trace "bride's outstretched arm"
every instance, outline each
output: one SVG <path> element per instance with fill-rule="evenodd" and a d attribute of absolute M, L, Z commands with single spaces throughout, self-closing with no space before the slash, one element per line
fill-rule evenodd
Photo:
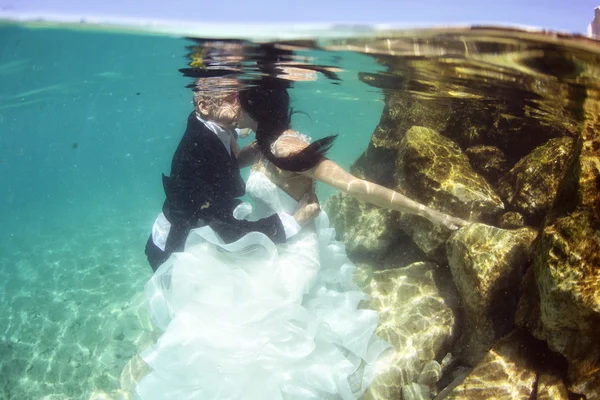
<path fill-rule="evenodd" d="M 441 224 L 450 229 L 457 229 L 468 224 L 468 222 L 432 209 L 388 188 L 356 177 L 347 172 L 332 160 L 324 159 L 316 166 L 311 169 L 300 173 L 346 193 L 360 200 L 385 208 L 422 216 L 436 224 Z M 292 136 L 282 137 L 275 142 L 275 151 L 277 156 L 283 156 L 300 151 L 309 144 L 304 141 Z"/>
<path fill-rule="evenodd" d="M 334 162 L 326 158 L 315 167 L 305 172 L 304 174 L 346 193 L 360 200 L 385 208 L 422 216 L 436 224 L 442 224 L 450 229 L 457 229 L 468 224 L 468 222 L 451 216 L 432 209 L 388 188 L 382 186 L 356 177 L 347 172 Z"/>

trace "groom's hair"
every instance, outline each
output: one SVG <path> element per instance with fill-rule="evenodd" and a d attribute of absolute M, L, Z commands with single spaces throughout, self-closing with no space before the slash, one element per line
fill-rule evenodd
<path fill-rule="evenodd" d="M 335 140 L 336 136 L 329 136 L 314 142 L 299 152 L 283 157 L 276 156 L 272 151 L 272 145 L 284 131 L 290 128 L 292 111 L 290 107 L 290 99 L 287 90 L 289 83 L 276 78 L 264 76 L 256 86 L 240 92 L 240 101 L 243 109 L 257 122 L 256 141 L 261 151 L 269 161 L 281 169 L 296 172 L 305 171 L 315 166 L 323 159 Z"/>
<path fill-rule="evenodd" d="M 204 77 L 196 79 L 192 87 L 193 93 L 193 103 L 196 113 L 200 113 L 199 109 L 199 105 L 202 101 L 209 107 L 221 105 L 227 96 L 228 96 L 239 91 L 239 84 L 238 79 L 234 76 L 221 76 L 219 77 Z"/>

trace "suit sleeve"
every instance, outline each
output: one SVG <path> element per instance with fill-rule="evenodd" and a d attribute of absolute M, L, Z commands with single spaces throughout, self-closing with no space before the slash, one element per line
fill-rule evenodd
<path fill-rule="evenodd" d="M 233 215 L 233 210 L 241 202 L 232 196 L 228 191 L 221 188 L 219 182 L 230 177 L 221 176 L 217 173 L 209 179 L 203 180 L 201 186 L 197 180 L 193 182 L 184 182 L 177 185 L 170 185 L 169 178 L 164 177 L 165 191 L 170 193 L 168 212 L 164 213 L 170 221 L 181 227 L 183 235 L 190 230 L 199 226 L 208 225 L 226 242 L 234 242 L 250 232 L 260 232 L 266 235 L 275 243 L 282 243 L 286 241 L 285 227 L 277 214 L 257 221 L 238 220 Z"/>
<path fill-rule="evenodd" d="M 236 163 L 234 171 L 226 163 L 229 159 L 225 160 L 220 154 L 215 154 L 216 149 L 223 144 L 217 141 L 212 141 L 212 136 L 198 138 L 185 143 L 177 153 L 172 163 L 172 171 L 176 174 L 170 178 L 164 177 L 163 182 L 167 199 L 163 212 L 180 233 L 180 237 L 174 238 L 175 242 L 182 242 L 191 229 L 208 224 L 227 242 L 235 241 L 251 231 L 260 232 L 266 235 L 275 243 L 285 242 L 286 238 L 285 229 L 280 218 L 276 215 L 257 221 L 238 220 L 233 215 L 233 210 L 241 201 L 235 197 L 240 193 L 239 184 L 243 184 L 240 177 L 231 177 L 232 173 L 240 174 Z"/>
<path fill-rule="evenodd" d="M 231 242 L 238 240 L 246 234 L 252 232 L 260 232 L 266 235 L 275 243 L 284 243 L 286 240 L 286 234 L 281 219 L 276 214 L 266 218 L 256 221 L 237 220 L 231 214 L 234 210 L 230 210 L 230 214 L 226 218 L 216 218 L 209 222 L 209 226 L 215 230 L 224 241 Z"/>
<path fill-rule="evenodd" d="M 225 242 L 232 242 L 239 239 L 248 233 L 253 232 L 260 232 L 266 235 L 275 243 L 282 243 L 286 241 L 285 228 L 279 216 L 275 215 L 255 221 L 239 220 L 233 216 L 234 209 L 241 201 L 234 198 L 223 194 L 219 189 L 218 182 L 212 181 L 207 183 L 200 194 L 202 205 L 197 215 L 197 221 L 207 223 Z"/>

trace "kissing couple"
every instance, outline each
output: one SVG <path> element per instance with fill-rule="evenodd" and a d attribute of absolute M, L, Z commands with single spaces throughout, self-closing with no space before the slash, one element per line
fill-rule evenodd
<path fill-rule="evenodd" d="M 383 354 L 394 349 L 376 335 L 378 312 L 358 306 L 368 296 L 352 281 L 353 266 L 315 196 L 315 182 L 319 181 L 358 199 L 385 208 L 418 215 L 450 229 L 457 229 L 467 222 L 426 207 L 392 190 L 351 175 L 325 156 L 336 138 L 332 136 L 314 141 L 291 129 L 290 100 L 287 83 L 264 75 L 256 86 L 239 91 L 238 79 L 227 77 L 199 78 L 194 83 L 194 110 L 189 116 L 186 130 L 173 158 L 170 177 L 162 176 L 166 199 L 146 247 L 146 254 L 155 272 L 144 288 L 153 321 L 163 332 L 158 341 L 139 355 L 152 371 L 137 384 L 136 393 L 142 399 L 265 400 L 356 399 L 361 397 L 378 372 L 378 362 Z M 243 149 L 236 143 L 236 128 L 255 131 L 255 140 Z M 247 182 L 243 182 L 239 168 L 253 166 Z M 239 200 L 245 193 L 251 198 L 252 204 Z"/>

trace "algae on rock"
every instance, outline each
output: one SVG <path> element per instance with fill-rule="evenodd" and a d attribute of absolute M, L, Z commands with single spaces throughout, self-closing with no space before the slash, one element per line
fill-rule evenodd
<path fill-rule="evenodd" d="M 502 211 L 504 207 L 502 202 L 487 181 L 473 170 L 467 157 L 456 144 L 449 139 L 430 129 L 414 125 L 406 134 L 400 143 L 397 166 L 397 186 L 405 191 L 409 197 L 426 203 L 433 208 L 462 218 L 475 219 L 483 215 L 494 215 Z"/>
<path fill-rule="evenodd" d="M 445 399 L 453 400 L 492 399 L 521 399 L 540 398 L 535 395 L 542 396 L 547 393 L 565 393 L 560 389 L 561 381 L 554 369 L 545 367 L 547 363 L 553 364 L 553 355 L 549 352 L 543 343 L 538 341 L 525 331 L 517 329 L 498 341 L 493 347 L 461 383 L 453 389 Z"/>
<path fill-rule="evenodd" d="M 480 174 L 491 184 L 495 184 L 500 177 L 508 170 L 507 161 L 504 152 L 495 146 L 478 145 L 467 148 L 465 152 L 469 159 L 474 170 Z"/>
<path fill-rule="evenodd" d="M 388 354 L 387 358 L 381 361 L 381 372 L 375 379 L 362 399 L 386 400 L 400 397 L 403 386 L 418 382 L 426 364 L 432 360 L 441 360 L 451 347 L 457 334 L 457 317 L 458 298 L 447 270 L 432 263 L 416 263 L 404 268 L 373 272 L 374 276 L 365 291 L 372 297 L 364 306 L 379 311 L 380 321 L 377 331 L 378 336 L 392 344 L 396 351 Z"/>
<path fill-rule="evenodd" d="M 385 252 L 397 234 L 397 229 L 393 225 L 393 218 L 394 211 L 388 210 L 363 202 L 343 193 L 336 193 L 327 200 L 323 207 L 326 211 L 330 220 L 336 231 L 338 239 L 344 243 L 349 254 L 360 252 L 372 253 Z"/>
<path fill-rule="evenodd" d="M 398 153 L 396 180 L 398 189 L 409 197 L 425 204 L 434 209 L 459 217 L 472 220 L 482 218 L 487 219 L 503 210 L 503 203 L 485 179 L 473 171 L 467 158 L 456 144 L 449 139 L 428 128 L 413 126 L 401 141 Z M 399 216 L 399 227 L 413 238 L 418 247 L 433 260 L 445 263 L 446 255 L 445 241 L 450 237 L 451 231 L 441 226 L 437 226 L 421 217 L 404 213 Z"/>
<path fill-rule="evenodd" d="M 535 224 L 539 223 L 551 207 L 556 195 L 566 162 L 572 151 L 574 138 L 566 137 L 552 139 L 523 158 L 498 182 L 499 192 L 505 201 L 506 207 L 521 213 L 528 217 L 529 221 Z"/>
<path fill-rule="evenodd" d="M 584 129 L 582 136 L 577 142 L 574 153 L 567 163 L 565 175 L 559 187 L 556 200 L 547 217 L 536 246 L 533 266 L 524 283 L 517 316 L 517 323 L 531 331 L 533 335 L 546 341 L 551 349 L 562 354 L 569 361 L 568 380 L 568 390 L 586 395 L 588 399 L 600 399 L 600 237 L 599 233 L 600 217 L 600 142 L 595 129 L 593 133 Z"/>
<path fill-rule="evenodd" d="M 461 297 L 466 319 L 465 328 L 457 345 L 461 358 L 470 365 L 474 365 L 492 346 L 499 338 L 513 328 L 519 284 L 523 276 L 529 257 L 530 242 L 514 232 L 479 224 L 472 224 L 454 234 L 447 244 L 450 270 L 457 289 Z"/>

